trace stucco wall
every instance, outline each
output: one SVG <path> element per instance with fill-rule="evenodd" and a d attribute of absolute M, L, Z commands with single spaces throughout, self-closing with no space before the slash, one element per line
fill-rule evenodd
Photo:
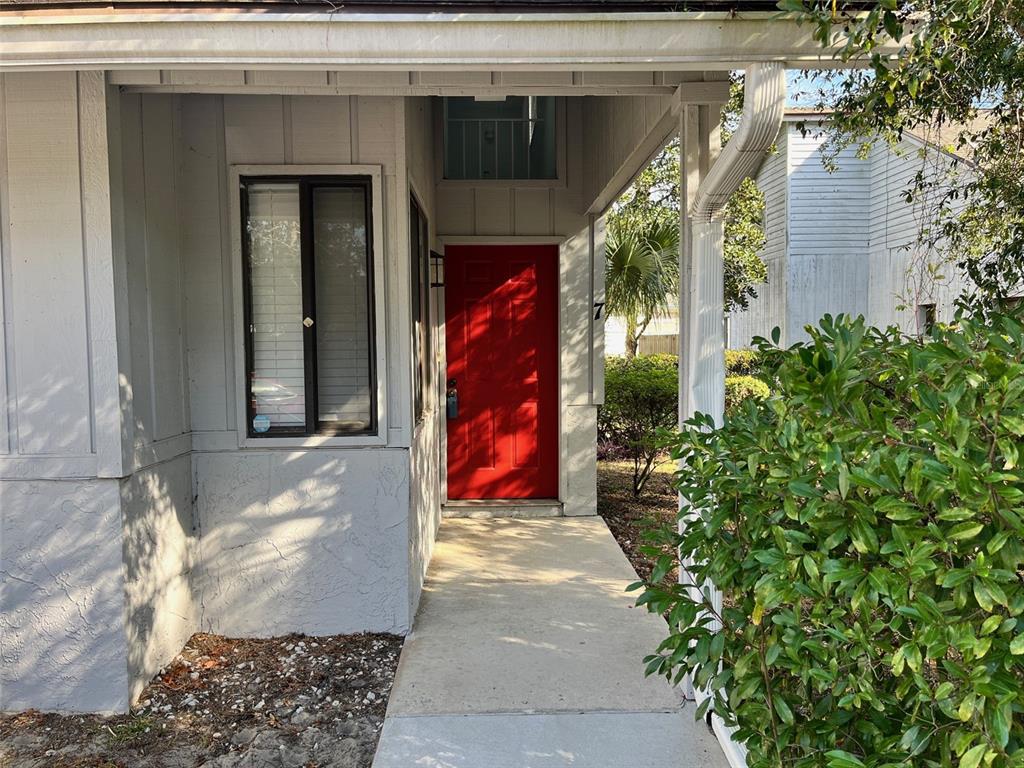
<path fill-rule="evenodd" d="M 202 626 L 205 630 L 237 636 L 269 636 L 290 632 L 328 634 L 367 630 L 404 633 L 409 627 L 407 562 L 409 478 L 407 450 L 335 450 L 323 449 L 315 451 L 262 451 L 199 453 L 193 455 L 197 480 L 197 510 L 202 528 L 198 598 L 202 607 Z"/>
<path fill-rule="evenodd" d="M 198 532 L 194 515 L 191 459 L 187 454 L 134 473 L 120 484 L 120 498 L 122 506 L 123 554 L 125 569 L 126 632 L 128 651 L 127 664 L 130 686 L 130 695 L 133 700 L 157 671 L 177 654 L 190 636 L 199 629 L 199 605 L 194 591 L 193 576 L 198 561 Z"/>
<path fill-rule="evenodd" d="M 0 532 L 0 567 L 3 577 L 3 612 L 0 616 L 0 644 L 3 653 L 0 668 L 0 710 L 21 709 L 115 711 L 124 709 L 128 704 L 127 650 L 123 611 L 123 581 L 119 483 L 115 480 L 65 481 L 33 480 L 0 482 L 2 525 Z"/>

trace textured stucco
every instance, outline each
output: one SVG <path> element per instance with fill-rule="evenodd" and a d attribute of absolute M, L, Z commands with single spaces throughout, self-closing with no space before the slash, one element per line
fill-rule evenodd
<path fill-rule="evenodd" d="M 0 546 L 2 669 L 0 673 L 0 710 L 17 710 L 30 707 L 63 711 L 122 711 L 128 704 L 127 652 L 123 618 L 124 599 L 119 488 L 116 480 L 84 481 L 0 481 L 0 513 L 3 519 Z"/>
<path fill-rule="evenodd" d="M 403 633 L 409 628 L 408 565 L 409 455 L 407 450 L 316 450 L 304 451 L 245 451 L 193 454 L 201 535 L 201 573 L 197 584 L 204 629 L 236 636 L 269 636 L 291 632 L 329 634 L 356 631 L 385 631 Z"/>
<path fill-rule="evenodd" d="M 199 613 L 193 590 L 192 577 L 198 554 L 198 541 L 194 530 L 191 461 L 187 454 L 136 473 L 121 483 L 121 497 L 123 508 L 123 546 L 126 580 L 125 590 L 130 694 L 133 700 L 156 672 L 178 653 L 191 634 L 199 629 Z"/>
<path fill-rule="evenodd" d="M 441 517 L 441 489 L 439 460 L 441 453 L 439 429 L 440 415 L 436 410 L 426 415 L 416 433 L 412 447 L 409 537 L 409 594 L 410 616 L 414 616 L 432 553 Z"/>

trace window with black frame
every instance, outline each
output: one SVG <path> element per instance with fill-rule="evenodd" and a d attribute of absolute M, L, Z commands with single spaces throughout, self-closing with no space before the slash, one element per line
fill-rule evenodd
<path fill-rule="evenodd" d="M 371 185 L 369 177 L 248 177 L 241 180 L 245 299 L 248 429 L 250 437 L 373 434 L 376 430 L 376 392 L 374 362 Z"/>
<path fill-rule="evenodd" d="M 432 380 L 430 305 L 430 265 L 429 230 L 428 223 L 414 196 L 410 196 L 410 265 L 411 269 L 414 370 L 414 398 L 415 417 L 418 422 L 424 413 Z"/>

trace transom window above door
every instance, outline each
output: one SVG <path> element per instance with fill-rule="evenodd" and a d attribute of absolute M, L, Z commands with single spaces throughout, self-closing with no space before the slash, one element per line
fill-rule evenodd
<path fill-rule="evenodd" d="M 247 429 L 249 437 L 375 434 L 377 425 L 373 295 L 371 181 L 368 177 L 241 177 L 243 272 L 245 295 Z"/>
<path fill-rule="evenodd" d="M 557 151 L 556 98 L 551 96 L 510 96 L 500 100 L 477 100 L 472 97 L 447 97 L 443 99 L 444 121 L 444 178 L 450 180 L 554 180 L 558 176 Z"/>

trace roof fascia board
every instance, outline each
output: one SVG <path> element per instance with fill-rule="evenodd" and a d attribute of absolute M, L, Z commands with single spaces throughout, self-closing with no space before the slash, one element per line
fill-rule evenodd
<path fill-rule="evenodd" d="M 822 67 L 842 66 L 811 37 L 811 29 L 771 13 L 727 14 L 720 13 L 498 14 L 356 14 L 332 15 L 303 13 L 23 13 L 0 13 L 0 71 L 35 69 L 200 68 L 273 68 L 462 69 L 738 69 L 751 62 L 784 61 L 787 66 Z"/>

